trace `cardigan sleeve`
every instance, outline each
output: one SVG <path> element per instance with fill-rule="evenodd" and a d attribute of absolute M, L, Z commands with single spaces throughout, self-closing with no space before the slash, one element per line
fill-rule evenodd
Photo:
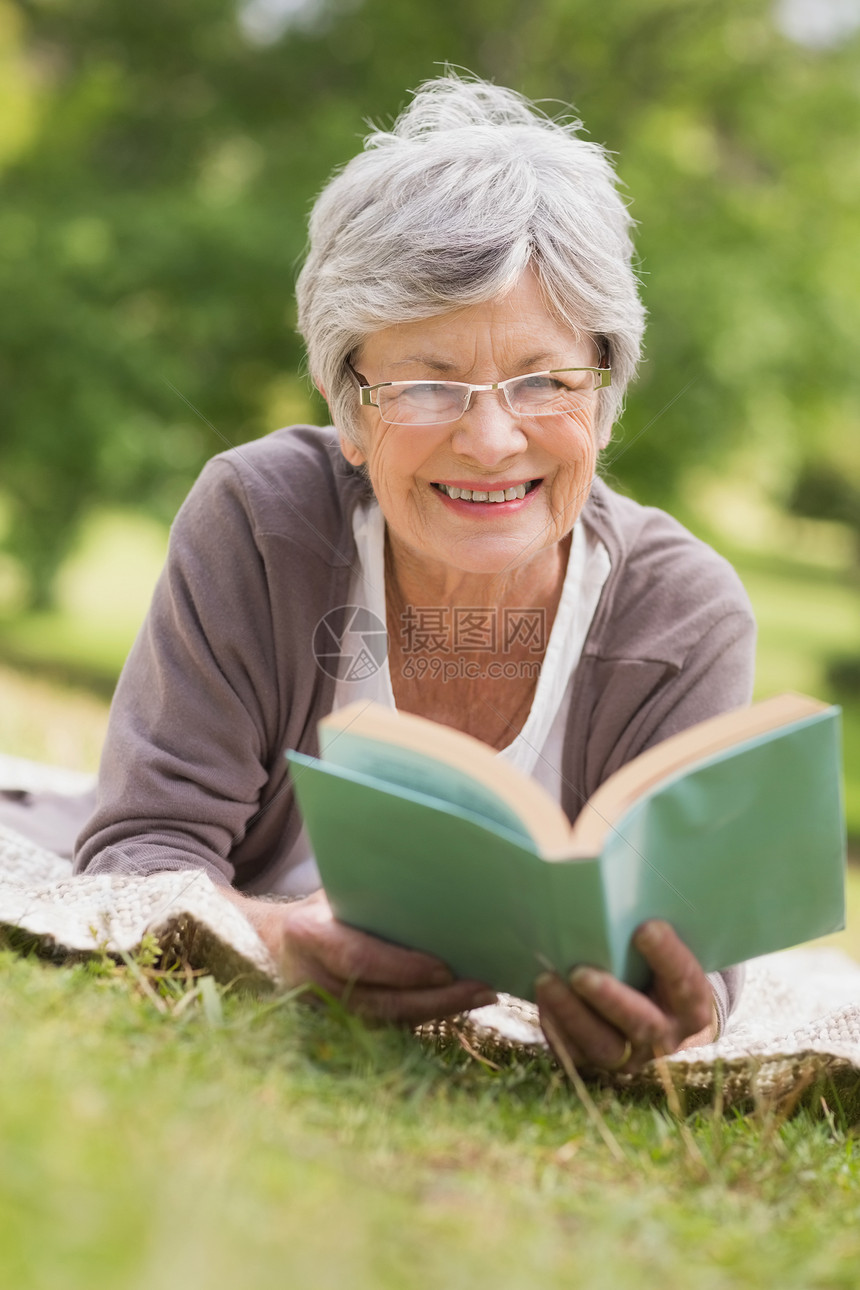
<path fill-rule="evenodd" d="M 216 458 L 206 466 L 179 513 L 172 529 L 168 558 L 147 617 L 118 682 L 101 762 L 96 809 L 76 843 L 76 871 L 142 874 L 166 870 L 201 868 L 217 883 L 229 883 L 234 873 L 229 857 L 258 807 L 261 790 L 269 777 L 266 762 L 276 733 L 277 671 L 265 566 L 241 482 L 231 465 Z"/>
<path fill-rule="evenodd" d="M 756 632 L 754 614 L 742 583 L 729 564 L 665 514 L 639 508 L 635 516 L 640 526 L 609 551 L 613 567 L 577 670 L 565 758 L 566 808 L 571 820 L 606 778 L 645 750 L 698 722 L 751 702 L 754 675 Z"/>

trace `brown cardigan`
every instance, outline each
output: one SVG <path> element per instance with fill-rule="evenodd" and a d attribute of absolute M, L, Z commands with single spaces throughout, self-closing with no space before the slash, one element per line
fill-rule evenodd
<path fill-rule="evenodd" d="M 335 681 L 315 664 L 311 641 L 318 619 L 347 600 L 353 559 L 352 512 L 367 488 L 362 477 L 343 461 L 333 431 L 303 426 L 284 430 L 214 458 L 204 469 L 173 525 L 169 557 L 146 621 L 119 680 L 101 765 L 96 810 L 77 841 L 77 870 L 136 873 L 192 867 L 251 892 L 267 891 L 301 825 L 285 766 L 284 749 L 317 752 L 316 721 L 332 707 Z M 609 550 L 611 568 L 576 671 L 563 769 L 563 805 L 571 820 L 605 776 L 644 749 L 703 718 L 749 702 L 753 675 L 754 622 L 746 595 L 732 567 L 663 512 L 639 506 L 596 481 L 582 515 Z"/>
<path fill-rule="evenodd" d="M 356 501 L 367 496 L 365 480 L 343 460 L 334 431 L 299 425 L 220 455 L 207 464 L 173 525 L 169 556 L 150 610 L 118 683 L 100 770 L 96 809 L 77 840 L 76 871 L 144 874 L 167 869 L 197 868 L 253 894 L 269 891 L 302 825 L 283 757 L 286 748 L 317 752 L 316 722 L 332 708 L 335 682 L 315 664 L 311 640 L 319 618 L 347 601 L 355 551 L 351 522 Z M 611 568 L 575 674 L 563 768 L 563 805 L 570 819 L 608 774 L 646 748 L 702 719 L 750 701 L 756 629 L 747 597 L 731 566 L 666 514 L 623 498 L 597 480 L 581 515 L 610 552 Z M 721 1016 L 726 1017 L 734 1002 L 737 981 L 731 972 L 712 978 Z"/>

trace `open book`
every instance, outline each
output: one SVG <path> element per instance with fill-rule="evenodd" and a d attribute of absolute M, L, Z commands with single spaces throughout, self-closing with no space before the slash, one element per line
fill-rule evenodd
<path fill-rule="evenodd" d="M 647 917 L 667 918 L 709 971 L 834 931 L 844 925 L 844 824 L 842 808 L 839 710 L 800 695 L 788 694 L 704 721 L 645 752 L 609 777 L 588 800 L 573 826 L 550 794 L 479 741 L 443 725 L 368 703 L 352 704 L 320 722 L 321 758 L 289 752 L 295 788 L 327 894 L 337 918 L 390 940 L 436 954 L 456 972 L 521 997 L 534 998 L 534 979 L 547 968 L 564 973 L 583 961 L 605 968 L 635 986 L 647 984 L 647 967 L 630 943 L 633 931 Z"/>

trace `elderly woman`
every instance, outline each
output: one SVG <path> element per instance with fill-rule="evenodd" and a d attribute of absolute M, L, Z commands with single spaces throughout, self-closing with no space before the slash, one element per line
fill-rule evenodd
<path fill-rule="evenodd" d="M 745 594 L 728 565 L 666 515 L 618 496 L 595 474 L 639 355 L 644 318 L 631 265 L 630 221 L 604 151 L 503 88 L 450 76 L 423 85 L 390 133 L 377 133 L 324 190 L 312 213 L 309 254 L 298 283 L 299 317 L 312 377 L 328 402 L 334 428 L 291 427 L 210 461 L 175 521 L 166 569 L 116 692 L 95 809 L 78 842 L 78 871 L 140 874 L 187 868 L 206 871 L 258 930 L 290 986 L 316 982 L 364 1013 L 407 1023 L 440 1017 L 493 1001 L 483 982 L 454 979 L 444 963 L 337 923 L 322 891 L 288 777 L 284 749 L 317 752 L 317 720 L 362 695 L 452 725 L 479 738 L 550 788 L 572 819 L 600 781 L 637 753 L 699 720 L 750 700 L 754 627 Z M 640 927 L 635 942 L 654 972 L 646 995 L 584 964 L 566 980 L 546 974 L 537 985 L 547 1035 L 584 1069 L 634 1070 L 654 1054 L 711 1037 L 732 1008 L 738 980 L 733 972 L 708 976 L 667 924 Z M 387 628 L 387 656 L 356 669 L 347 632 L 378 622 Z M 267 892 L 293 896 L 291 902 L 260 901 Z"/>

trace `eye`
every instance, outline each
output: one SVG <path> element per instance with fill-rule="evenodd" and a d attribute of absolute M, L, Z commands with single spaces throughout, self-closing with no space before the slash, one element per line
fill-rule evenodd
<path fill-rule="evenodd" d="M 464 389 L 461 385 L 443 382 L 419 381 L 415 382 L 398 382 L 380 390 L 378 404 L 383 418 L 397 424 L 432 424 L 454 418 L 460 414 L 465 403 Z"/>
<path fill-rule="evenodd" d="M 558 382 L 558 388 L 576 391 L 591 389 L 594 384 L 594 375 L 589 369 L 579 369 L 566 372 L 556 373 L 553 378 Z"/>
<path fill-rule="evenodd" d="M 564 383 L 548 373 L 526 375 L 518 381 L 516 388 L 528 393 L 543 394 L 553 393 L 565 387 Z"/>
<path fill-rule="evenodd" d="M 507 386 L 509 403 L 513 409 L 526 415 L 544 416 L 578 411 L 588 400 L 588 372 L 577 371 L 559 372 L 528 373 Z"/>
<path fill-rule="evenodd" d="M 406 401 L 416 406 L 435 406 L 452 398 L 451 386 L 444 383 L 426 382 L 404 385 L 400 388 L 399 397 L 401 401 Z M 455 387 L 452 396 L 456 398 L 458 392 Z"/>

